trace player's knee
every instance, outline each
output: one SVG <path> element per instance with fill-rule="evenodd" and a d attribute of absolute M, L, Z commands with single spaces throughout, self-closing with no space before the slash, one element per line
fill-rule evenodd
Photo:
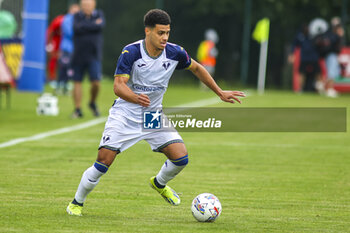
<path fill-rule="evenodd" d="M 177 166 L 186 166 L 188 163 L 189 162 L 188 155 L 186 155 L 182 157 L 175 160 L 171 160 L 171 162 Z"/>
<path fill-rule="evenodd" d="M 113 151 L 105 148 L 100 148 L 98 153 L 97 160 L 98 161 L 108 166 L 110 166 L 113 162 L 115 158 L 118 153 L 117 151 Z"/>

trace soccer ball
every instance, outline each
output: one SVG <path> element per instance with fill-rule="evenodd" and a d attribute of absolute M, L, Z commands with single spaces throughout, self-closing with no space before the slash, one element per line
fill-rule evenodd
<path fill-rule="evenodd" d="M 219 200 L 215 195 L 208 193 L 202 193 L 195 197 L 192 203 L 191 209 L 193 214 L 194 218 L 200 222 L 214 222 L 220 215 L 222 211 L 222 209 L 221 204 Z"/>

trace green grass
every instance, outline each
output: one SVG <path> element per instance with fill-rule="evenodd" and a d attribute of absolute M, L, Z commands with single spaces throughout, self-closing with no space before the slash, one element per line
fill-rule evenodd
<path fill-rule="evenodd" d="M 189 151 L 190 162 L 187 168 L 170 184 L 176 190 L 183 193 L 181 206 L 171 207 L 148 186 L 148 179 L 157 173 L 165 158 L 159 153 L 153 153 L 147 143 L 141 142 L 119 155 L 115 162 L 96 188 L 89 196 L 85 204 L 83 217 L 68 216 L 65 211 L 67 205 L 72 199 L 84 170 L 92 164 L 96 157 L 97 148 L 103 128 L 103 123 L 90 128 L 0 149 L 0 232 L 350 232 L 350 133 L 181 133 Z M 70 97 L 59 97 L 60 113 L 59 117 L 35 116 L 36 94 L 12 92 L 12 110 L 0 110 L 0 143 L 16 138 L 29 136 L 42 132 L 76 124 L 93 119 L 92 114 L 85 108 L 85 119 L 71 120 L 72 105 Z M 336 99 L 330 99 L 313 94 L 299 95 L 290 92 L 276 91 L 268 91 L 263 97 L 252 93 L 240 107 L 349 107 L 350 96 L 344 95 Z M 190 204 L 196 195 L 204 192 L 212 192 L 222 201 L 223 213 L 215 223 L 197 223 L 191 215 Z M 215 96 L 209 92 L 201 92 L 192 86 L 175 86 L 169 88 L 164 101 L 167 107 Z M 101 111 L 105 117 L 114 98 L 111 81 L 104 81 L 99 102 Z M 232 105 L 221 103 L 213 106 L 230 107 Z M 85 85 L 85 100 L 88 96 L 88 85 Z"/>

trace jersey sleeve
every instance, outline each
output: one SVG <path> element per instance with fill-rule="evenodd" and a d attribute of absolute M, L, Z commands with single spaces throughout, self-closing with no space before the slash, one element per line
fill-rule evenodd
<path fill-rule="evenodd" d="M 116 68 L 115 75 L 130 75 L 134 62 L 140 58 L 141 56 L 140 52 L 138 48 L 134 46 L 128 46 L 123 49 L 121 54 L 118 59 Z"/>
<path fill-rule="evenodd" d="M 178 62 L 176 69 L 180 70 L 181 69 L 185 69 L 190 67 L 191 63 L 191 58 L 188 54 L 185 49 L 179 46 L 178 50 L 177 48 L 178 52 L 177 56 Z"/>

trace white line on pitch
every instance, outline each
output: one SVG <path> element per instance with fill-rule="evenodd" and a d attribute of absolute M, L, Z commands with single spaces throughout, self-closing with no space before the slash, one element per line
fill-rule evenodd
<path fill-rule="evenodd" d="M 101 117 L 96 119 L 72 126 L 58 129 L 37 134 L 29 137 L 18 138 L 2 143 L 0 143 L 0 148 L 3 148 L 13 146 L 24 142 L 40 140 L 41 139 L 56 135 L 62 134 L 79 130 L 91 127 L 104 122 L 107 120 L 107 117 Z M 214 104 L 221 102 L 220 98 L 218 97 L 214 97 L 216 98 L 211 98 L 203 100 L 191 102 L 189 103 L 176 106 L 172 106 L 175 108 L 186 107 L 201 107 Z"/>
<path fill-rule="evenodd" d="M 14 139 L 0 144 L 0 148 L 2 148 L 12 146 L 23 142 L 39 140 L 48 137 L 61 134 L 70 132 L 82 129 L 88 128 L 90 127 L 106 121 L 107 117 L 101 117 L 96 119 L 73 126 L 67 127 L 62 128 L 46 132 L 37 134 L 29 137 L 26 137 Z"/>

